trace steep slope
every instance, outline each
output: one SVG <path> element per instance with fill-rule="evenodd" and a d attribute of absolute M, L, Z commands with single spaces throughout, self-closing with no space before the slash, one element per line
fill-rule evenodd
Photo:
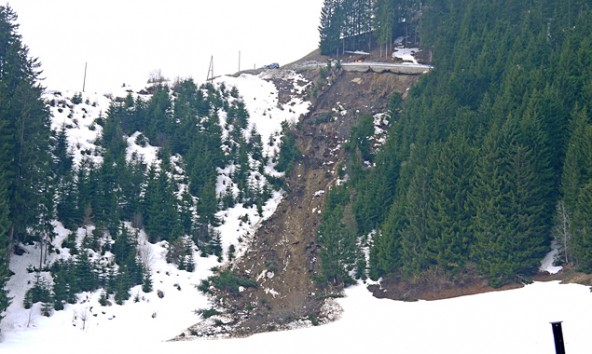
<path fill-rule="evenodd" d="M 387 98 L 394 92 L 404 93 L 420 77 L 415 75 L 397 75 L 390 73 L 357 73 L 334 69 L 330 71 L 312 68 L 298 70 L 302 75 L 312 82 L 309 92 L 321 81 L 329 83 L 321 90 L 310 111 L 295 127 L 296 142 L 302 156 L 289 175 L 285 177 L 286 194 L 273 216 L 262 224 L 250 242 L 247 252 L 233 264 L 232 269 L 236 274 L 257 281 L 258 287 L 245 289 L 237 296 L 221 296 L 226 306 L 230 307 L 236 334 L 241 335 L 282 328 L 303 320 L 313 324 L 331 319 L 336 313 L 329 307 L 322 309 L 326 299 L 340 293 L 341 289 L 321 288 L 315 280 L 320 271 L 317 237 L 318 228 L 321 222 L 325 193 L 338 182 L 338 166 L 344 162 L 344 145 L 360 115 L 385 113 L 387 109 Z M 280 91 L 280 101 L 293 90 L 281 79 L 281 69 L 272 79 Z M 327 77 L 320 77 L 320 71 L 327 73 Z"/>

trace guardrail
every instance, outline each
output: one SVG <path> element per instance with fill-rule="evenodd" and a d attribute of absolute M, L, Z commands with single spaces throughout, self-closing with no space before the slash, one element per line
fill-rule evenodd
<path fill-rule="evenodd" d="M 360 72 L 365 72 L 370 71 L 379 73 L 386 72 L 390 72 L 398 74 L 418 75 L 426 73 L 434 68 L 430 65 L 416 64 L 396 64 L 373 62 L 360 62 L 358 63 L 341 63 L 342 67 L 345 71 Z"/>

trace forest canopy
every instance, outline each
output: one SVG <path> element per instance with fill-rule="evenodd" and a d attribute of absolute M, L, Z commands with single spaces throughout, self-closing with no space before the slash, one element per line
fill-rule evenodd
<path fill-rule="evenodd" d="M 592 271 L 591 185 L 592 121 L 592 10 L 589 1 L 491 1 L 469 0 L 393 1 L 325 1 L 321 17 L 321 52 L 328 54 L 338 52 L 363 34 L 391 42 L 396 35 L 405 35 L 402 24 L 415 22 L 421 49 L 432 51 L 434 69 L 413 87 L 401 112 L 399 105 L 391 105 L 391 125 L 388 143 L 371 157 L 375 166 L 349 184 L 355 198 L 333 207 L 336 212 L 345 205 L 353 205 L 358 231 L 358 242 L 347 242 L 350 248 L 343 268 L 352 272 L 330 274 L 336 282 L 351 276 L 361 258 L 351 257 L 359 247 L 370 243 L 369 275 L 376 279 L 390 275 L 417 277 L 434 272 L 443 273 L 452 278 L 467 269 L 486 277 L 493 286 L 530 278 L 537 272 L 541 260 L 551 249 L 551 242 L 555 239 L 560 255 L 556 260 L 588 272 Z M 351 15 L 368 4 L 369 16 Z M 366 23 L 367 27 L 355 25 L 357 20 Z"/>

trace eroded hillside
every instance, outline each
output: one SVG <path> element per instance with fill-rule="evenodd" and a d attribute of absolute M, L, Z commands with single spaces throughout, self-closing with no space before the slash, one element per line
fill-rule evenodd
<path fill-rule="evenodd" d="M 309 321 L 313 323 L 329 321 L 336 315 L 334 307 L 326 306 L 326 300 L 339 293 L 341 288 L 321 288 L 315 280 L 320 271 L 317 237 L 318 228 L 321 222 L 325 194 L 338 180 L 338 168 L 344 161 L 344 144 L 357 120 L 363 114 L 386 113 L 388 97 L 394 92 L 404 93 L 418 79 L 419 75 L 397 75 L 392 73 L 350 72 L 334 68 L 330 70 L 314 67 L 292 66 L 312 83 L 307 90 L 309 97 L 314 95 L 314 86 L 318 87 L 317 96 L 309 113 L 301 119 L 295 128 L 296 143 L 302 154 L 289 175 L 285 177 L 286 195 L 273 216 L 262 224 L 251 242 L 248 252 L 232 265 L 234 274 L 257 281 L 258 287 L 242 289 L 239 295 L 231 296 L 227 294 L 220 295 L 221 303 L 230 310 L 231 318 L 224 322 L 232 325 L 235 334 L 241 335 L 284 328 L 298 321 Z M 280 101 L 291 94 L 292 89 L 282 78 L 281 70 L 270 76 L 280 93 Z M 203 333 L 195 328 L 192 332 Z M 327 76 L 320 77 L 321 72 Z"/>

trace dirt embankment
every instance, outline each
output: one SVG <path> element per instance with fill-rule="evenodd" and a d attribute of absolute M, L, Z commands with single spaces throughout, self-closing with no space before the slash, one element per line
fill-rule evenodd
<path fill-rule="evenodd" d="M 225 305 L 230 308 L 236 322 L 234 330 L 235 334 L 242 335 L 282 328 L 297 320 L 309 319 L 313 322 L 324 320 L 319 317 L 326 296 L 342 289 L 321 289 L 315 281 L 315 277 L 320 271 L 317 237 L 317 231 L 321 221 L 325 194 L 337 180 L 337 166 L 344 160 L 343 145 L 361 114 L 386 113 L 388 98 L 394 91 L 404 93 L 417 80 L 419 76 L 397 75 L 390 73 L 357 73 L 334 70 L 327 72 L 328 78 L 319 78 L 320 68 L 301 68 L 300 73 L 317 86 L 317 97 L 309 114 L 302 118 L 296 129 L 297 144 L 302 154 L 301 160 L 297 162 L 289 175 L 285 179 L 287 193 L 274 215 L 261 226 L 254 237 L 248 252 L 233 265 L 233 272 L 257 281 L 258 289 L 247 288 L 237 296 L 226 298 Z M 278 79 L 273 81 L 279 89 L 281 101 L 291 94 L 291 88 L 284 80 Z M 308 97 L 313 96 L 312 84 Z"/>
<path fill-rule="evenodd" d="M 591 287 L 592 292 L 592 275 L 578 272 L 568 265 L 563 268 L 559 273 L 551 274 L 542 271 L 531 279 L 524 279 L 496 288 L 491 287 L 485 277 L 478 275 L 475 270 L 468 269 L 457 275 L 454 280 L 441 273 L 435 272 L 424 274 L 420 279 L 403 279 L 399 276 L 390 276 L 383 279 L 379 285 L 372 285 L 368 287 L 375 297 L 406 301 L 427 300 L 438 300 L 469 295 L 520 288 L 532 281 L 559 281 L 563 283 L 575 283 Z"/>

